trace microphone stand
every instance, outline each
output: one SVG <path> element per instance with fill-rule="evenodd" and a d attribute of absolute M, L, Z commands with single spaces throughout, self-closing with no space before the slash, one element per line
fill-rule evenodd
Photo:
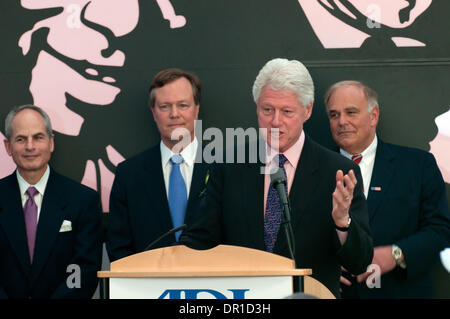
<path fill-rule="evenodd" d="M 271 175 L 271 182 L 272 186 L 276 189 L 279 195 L 280 203 L 282 210 L 282 220 L 281 224 L 284 229 L 290 257 L 294 262 L 296 268 L 298 267 L 295 254 L 295 240 L 291 222 L 290 207 L 290 203 L 289 198 L 287 194 L 287 185 L 286 178 L 284 174 L 281 170 L 276 170 L 278 171 Z M 304 290 L 303 276 L 294 276 L 294 292 L 303 292 Z"/>
<path fill-rule="evenodd" d="M 172 229 L 165 233 L 155 240 L 148 245 L 144 250 L 145 251 L 149 250 L 152 247 L 161 240 L 166 237 L 172 234 L 177 232 L 178 231 L 183 230 L 188 226 L 185 224 L 182 225 Z"/>
<path fill-rule="evenodd" d="M 284 230 L 291 259 L 293 260 L 296 268 L 298 267 L 295 255 L 295 240 L 293 231 L 292 226 L 290 214 L 290 204 L 289 197 L 287 197 L 287 201 L 284 205 L 280 202 L 282 209 L 283 213 L 282 218 L 282 223 Z M 294 292 L 304 292 L 304 287 L 303 276 L 294 276 Z"/>

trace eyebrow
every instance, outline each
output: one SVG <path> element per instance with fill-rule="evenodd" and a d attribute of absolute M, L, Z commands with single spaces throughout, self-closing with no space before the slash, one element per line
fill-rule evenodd
<path fill-rule="evenodd" d="M 32 137 L 45 136 L 48 134 L 41 132 L 39 132 L 34 134 L 33 133 Z M 25 135 L 18 135 L 14 137 L 16 138 L 14 139 L 21 138 L 27 138 L 27 136 Z"/>
<path fill-rule="evenodd" d="M 173 102 L 169 101 L 163 101 L 159 103 L 154 103 L 159 106 L 162 105 L 168 105 L 184 103 L 189 104 L 189 100 L 184 99 L 182 100 L 178 100 Z"/>
<path fill-rule="evenodd" d="M 295 109 L 295 106 L 289 105 L 284 105 L 278 106 L 273 104 L 269 102 L 266 102 L 259 105 L 262 107 L 268 107 L 280 109 L 284 110 L 285 109 Z"/>
<path fill-rule="evenodd" d="M 358 109 L 356 106 L 350 105 L 352 106 L 346 106 L 343 111 L 355 110 L 359 111 L 359 107 Z M 334 109 L 330 109 L 329 108 L 328 113 L 340 113 L 340 112 Z"/>

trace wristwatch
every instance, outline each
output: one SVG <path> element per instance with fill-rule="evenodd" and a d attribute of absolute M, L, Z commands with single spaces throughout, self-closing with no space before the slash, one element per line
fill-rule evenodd
<path fill-rule="evenodd" d="M 398 266 L 403 269 L 406 269 L 406 263 L 403 259 L 402 261 L 403 253 L 401 249 L 401 248 L 394 244 L 393 246 L 392 244 L 392 254 L 395 260 L 397 266 Z"/>
<path fill-rule="evenodd" d="M 340 231 L 344 232 L 348 231 L 350 226 L 351 220 L 350 216 L 348 219 L 347 225 L 344 227 L 342 227 L 335 225 L 335 229 L 339 230 Z"/>

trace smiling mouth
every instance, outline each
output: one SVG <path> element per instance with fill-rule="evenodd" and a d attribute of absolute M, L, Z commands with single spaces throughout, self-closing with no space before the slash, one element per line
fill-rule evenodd
<path fill-rule="evenodd" d="M 353 132 L 348 131 L 344 131 L 342 132 L 338 132 L 339 137 L 340 136 L 343 135 L 349 135 L 355 133 Z"/>
<path fill-rule="evenodd" d="M 39 157 L 39 155 L 24 155 L 23 157 L 28 160 L 32 160 Z"/>

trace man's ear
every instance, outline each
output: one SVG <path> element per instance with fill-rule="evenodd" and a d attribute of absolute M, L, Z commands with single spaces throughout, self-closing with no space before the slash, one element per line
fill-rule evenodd
<path fill-rule="evenodd" d="M 155 122 L 155 113 L 154 115 L 155 110 L 155 106 L 151 107 L 153 106 L 151 106 L 149 107 L 152 114 L 153 119 Z"/>
<path fill-rule="evenodd" d="M 51 134 L 50 139 L 51 146 L 50 147 L 50 151 L 53 152 L 54 150 L 54 134 Z"/>
<path fill-rule="evenodd" d="M 4 144 L 6 151 L 10 157 L 11 155 L 12 157 L 11 151 L 11 147 L 10 143 L 8 139 L 4 139 Z"/>
<path fill-rule="evenodd" d="M 198 116 L 199 112 L 200 104 L 196 105 L 195 106 L 196 109 L 195 120 L 198 120 Z"/>
<path fill-rule="evenodd" d="M 379 108 L 377 104 L 372 110 L 370 113 L 371 124 L 372 126 L 376 126 L 378 124 L 379 118 Z"/>
<path fill-rule="evenodd" d="M 313 102 L 311 102 L 306 108 L 307 113 L 306 114 L 305 118 L 305 122 L 311 117 L 312 113 L 313 106 Z"/>

